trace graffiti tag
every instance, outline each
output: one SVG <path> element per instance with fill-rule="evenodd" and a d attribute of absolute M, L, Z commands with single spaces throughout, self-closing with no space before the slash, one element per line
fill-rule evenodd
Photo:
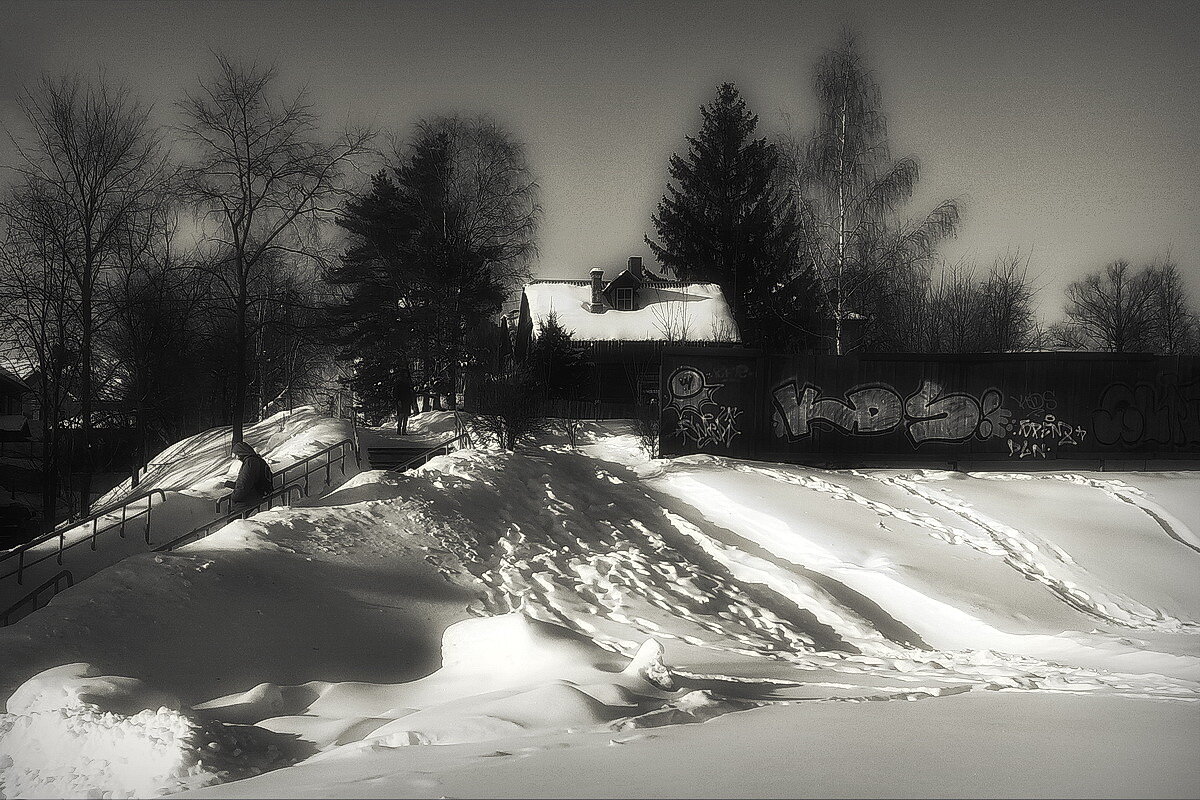
<path fill-rule="evenodd" d="M 1076 446 L 1083 442 L 1088 431 L 1079 425 L 1073 425 L 1045 411 L 1046 405 L 1040 404 L 1033 413 L 1041 412 L 1041 418 L 1026 418 L 1019 421 L 1011 432 L 1011 436 L 1007 441 L 1010 456 L 1015 456 L 1019 458 L 1034 457 L 1046 458 L 1050 454 L 1052 447 Z"/>
<path fill-rule="evenodd" d="M 1159 375 L 1157 385 L 1143 381 L 1135 384 L 1111 383 L 1102 393 L 1098 408 L 1093 411 L 1092 420 L 1096 441 L 1102 445 L 1154 443 L 1181 446 L 1200 443 L 1200 378 L 1180 384 L 1174 375 Z"/>
<path fill-rule="evenodd" d="M 905 398 L 888 384 L 867 384 L 854 387 L 841 397 L 822 397 L 820 387 L 807 382 L 801 390 L 794 379 L 776 387 L 773 392 L 775 435 L 793 441 L 810 436 L 814 426 L 830 428 L 852 435 L 873 435 L 890 433 L 902 427 L 914 446 L 929 442 L 962 442 L 973 436 L 982 439 L 1005 436 L 1011 428 L 1011 412 L 1003 407 L 1004 396 L 998 389 L 988 388 L 978 397 L 965 393 L 945 392 L 939 384 L 925 379 L 917 391 Z"/>
<path fill-rule="evenodd" d="M 1059 405 L 1053 390 L 1041 392 L 1030 392 L 1014 396 L 1010 398 L 1019 409 L 1030 412 L 1051 412 L 1056 410 Z"/>
<path fill-rule="evenodd" d="M 665 408 L 675 412 L 677 419 L 676 432 L 685 442 L 692 441 L 698 447 L 717 445 L 728 448 L 732 442 L 740 433 L 737 422 L 742 410 L 738 408 L 717 403 L 713 395 L 725 384 L 719 383 L 708 383 L 704 373 L 695 367 L 681 366 L 672 373 L 667 385 L 670 399 Z"/>

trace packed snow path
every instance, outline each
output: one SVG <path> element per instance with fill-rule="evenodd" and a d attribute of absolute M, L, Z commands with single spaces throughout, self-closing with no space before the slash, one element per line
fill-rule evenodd
<path fill-rule="evenodd" d="M 698 457 L 646 463 L 630 433 L 597 424 L 577 451 L 551 439 L 523 452 L 460 451 L 405 474 L 365 472 L 311 507 L 274 510 L 172 554 L 134 557 L 57 597 L 49 606 L 0 634 L 1 679 L 9 694 L 42 669 L 58 668 L 21 689 L 0 726 L 0 753 L 20 738 L 4 778 L 17 794 L 197 788 L 211 796 L 432 796 L 460 794 L 805 795 L 1196 794 L 1200 781 L 1192 751 L 1200 697 L 1197 478 L 1187 473 L 1112 475 L 971 475 L 918 471 L 830 471 Z M 153 775 L 123 773 L 99 747 L 114 739 L 152 743 Z"/>

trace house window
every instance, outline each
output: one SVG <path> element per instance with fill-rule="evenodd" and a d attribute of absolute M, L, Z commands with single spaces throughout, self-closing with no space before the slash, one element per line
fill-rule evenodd
<path fill-rule="evenodd" d="M 616 288 L 616 310 L 633 310 L 634 291 L 633 288 Z"/>

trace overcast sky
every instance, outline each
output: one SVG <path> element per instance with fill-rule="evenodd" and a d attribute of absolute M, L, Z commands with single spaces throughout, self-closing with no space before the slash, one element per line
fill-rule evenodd
<path fill-rule="evenodd" d="M 699 126 L 699 110 L 723 80 L 737 83 L 765 133 L 806 132 L 813 122 L 812 65 L 846 25 L 856 29 L 882 87 L 895 155 L 915 155 L 923 165 L 919 191 L 905 211 L 915 217 L 948 196 L 961 199 L 964 220 L 958 240 L 942 248 L 948 261 L 966 257 L 984 264 L 1011 250 L 1028 253 L 1048 314 L 1058 317 L 1065 283 L 1120 256 L 1140 264 L 1170 252 L 1186 274 L 1195 299 L 1200 291 L 1200 2 L 853 2 L 667 3 L 631 2 L 486 3 L 114 2 L 61 3 L 0 0 L 0 117 L 9 129 L 19 129 L 14 94 L 44 71 L 106 72 L 129 83 L 169 121 L 175 99 L 215 66 L 210 50 L 277 65 L 287 87 L 306 85 L 332 129 L 348 120 L 403 133 L 421 116 L 452 110 L 493 113 L 527 144 L 545 211 L 538 276 L 583 277 L 593 265 L 615 270 L 630 255 L 650 255 L 641 238 L 652 231 L 650 216 L 666 185 L 668 159 Z M 11 148 L 0 142 L 0 164 L 12 162 Z"/>

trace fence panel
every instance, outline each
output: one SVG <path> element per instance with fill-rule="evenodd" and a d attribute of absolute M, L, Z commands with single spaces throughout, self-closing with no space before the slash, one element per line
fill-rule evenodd
<path fill-rule="evenodd" d="M 696 452 L 774 460 L 842 459 L 856 461 L 885 458 L 916 460 L 1042 461 L 1055 459 L 1188 458 L 1200 456 L 1200 358 L 1130 354 L 1053 353 L 948 355 L 887 354 L 840 357 L 825 355 L 765 355 L 751 351 L 676 349 L 663 353 L 661 453 L 668 456 Z"/>

